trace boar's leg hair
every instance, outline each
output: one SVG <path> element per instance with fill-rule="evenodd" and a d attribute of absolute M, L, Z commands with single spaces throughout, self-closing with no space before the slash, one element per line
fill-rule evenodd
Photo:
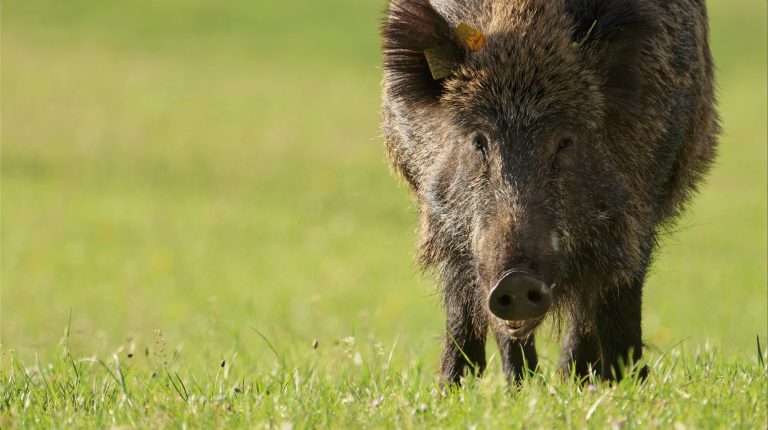
<path fill-rule="evenodd" d="M 447 384 L 459 383 L 467 367 L 475 371 L 480 375 L 484 371 L 486 364 L 485 345 L 488 328 L 488 324 L 481 292 L 473 280 L 466 276 L 467 271 L 462 267 L 453 267 L 449 265 L 445 267 L 441 274 L 445 281 L 444 303 L 446 315 L 446 332 L 441 363 L 442 383 Z"/>
<path fill-rule="evenodd" d="M 577 317 L 571 317 L 564 340 L 562 356 L 559 366 L 560 371 L 566 375 L 570 375 L 572 370 L 575 377 L 584 382 L 596 371 L 600 372 L 601 366 L 601 359 L 600 340 L 593 326 L 591 321 L 583 321 Z"/>
<path fill-rule="evenodd" d="M 597 326 L 600 339 L 602 355 L 602 378 L 606 380 L 617 380 L 628 376 L 627 371 L 634 371 L 629 366 L 638 363 L 642 355 L 643 344 L 641 330 L 641 308 L 643 276 L 627 285 L 614 290 L 606 296 L 598 306 L 597 319 Z M 647 368 L 643 367 L 639 372 L 640 377 L 644 378 L 647 374 Z"/>
<path fill-rule="evenodd" d="M 537 370 L 538 364 L 538 360 L 533 333 L 524 339 L 515 339 L 509 336 L 506 330 L 496 330 L 495 333 L 497 343 L 501 354 L 502 368 L 505 376 L 509 382 L 519 382 L 528 372 Z"/>

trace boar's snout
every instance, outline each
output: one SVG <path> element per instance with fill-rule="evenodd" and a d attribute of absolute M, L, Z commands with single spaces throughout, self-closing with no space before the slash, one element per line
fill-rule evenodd
<path fill-rule="evenodd" d="M 512 272 L 504 275 L 494 288 L 490 292 L 488 305 L 490 310 L 495 316 L 508 321 L 515 321 L 533 319 L 543 317 L 552 305 L 552 296 L 546 283 L 540 279 L 525 272 Z"/>

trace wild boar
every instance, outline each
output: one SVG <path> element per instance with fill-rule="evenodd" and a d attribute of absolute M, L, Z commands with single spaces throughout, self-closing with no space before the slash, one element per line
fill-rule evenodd
<path fill-rule="evenodd" d="M 695 191 L 715 158 L 718 129 L 706 8 L 703 0 L 390 0 L 383 28 L 383 95 L 382 122 L 389 161 L 410 188 L 420 212 L 420 263 L 434 270 L 442 287 L 447 318 L 441 376 L 447 383 L 459 382 L 468 364 L 481 371 L 485 366 L 485 342 L 490 327 L 500 348 L 504 373 L 513 381 L 538 365 L 533 333 L 548 314 L 568 319 L 561 368 L 585 376 L 593 371 L 607 380 L 622 378 L 626 364 L 638 362 L 642 355 L 641 312 L 642 289 L 660 231 L 671 224 Z"/>

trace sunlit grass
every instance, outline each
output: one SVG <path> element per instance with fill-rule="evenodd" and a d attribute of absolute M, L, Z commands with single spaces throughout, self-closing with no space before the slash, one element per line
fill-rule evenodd
<path fill-rule="evenodd" d="M 379 82 L 377 25 L 382 3 L 330 1 L 289 8 L 277 2 L 138 1 L 133 3 L 27 0 L 4 6 L 2 98 L 2 354 L 0 358 L 0 426 L 87 426 L 187 424 L 354 427 L 509 427 L 612 427 L 759 427 L 766 422 L 766 371 L 757 352 L 756 337 L 766 344 L 766 69 L 765 4 L 752 2 L 711 2 L 713 49 L 718 65 L 724 132 L 718 164 L 674 234 L 666 237 L 645 291 L 644 328 L 653 370 L 648 383 L 589 387 L 562 381 L 553 371 L 559 341 L 552 330 L 542 331 L 542 373 L 508 394 L 494 357 L 487 378 L 470 382 L 467 389 L 443 396 L 435 381 L 443 320 L 432 279 L 419 275 L 412 262 L 417 212 L 388 170 L 378 127 Z"/>
<path fill-rule="evenodd" d="M 652 354 L 647 360 L 651 367 L 650 377 L 644 382 L 629 378 L 616 385 L 595 381 L 578 382 L 547 369 L 536 373 L 512 389 L 499 378 L 466 379 L 463 389 L 442 389 L 435 381 L 430 370 L 418 358 L 409 363 L 392 363 L 398 346 L 372 342 L 359 343 L 355 337 L 347 337 L 332 345 L 307 344 L 300 350 L 285 351 L 261 334 L 259 347 L 270 357 L 271 364 L 255 374 L 236 352 L 190 370 L 177 351 L 169 351 L 162 331 L 155 331 L 153 346 L 137 351 L 131 340 L 106 358 L 73 356 L 64 337 L 58 350 L 58 356 L 49 363 L 24 363 L 6 350 L 9 368 L 3 375 L 0 408 L 8 414 L 6 423 L 12 425 L 14 416 L 27 426 L 44 427 L 75 424 L 79 427 L 104 427 L 119 423 L 154 427 L 169 425 L 214 426 L 218 427 L 262 425 L 269 427 L 357 427 L 361 425 L 377 427 L 530 427 L 623 428 L 714 427 L 757 428 L 765 424 L 766 409 L 765 394 L 768 384 L 764 355 L 747 365 L 738 360 L 725 360 L 708 345 L 688 354 L 681 346 L 662 355 Z M 498 372 L 499 362 L 491 357 L 488 372 Z"/>

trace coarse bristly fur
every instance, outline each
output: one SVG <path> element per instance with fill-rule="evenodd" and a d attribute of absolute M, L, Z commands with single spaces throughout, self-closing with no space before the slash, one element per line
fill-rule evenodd
<path fill-rule="evenodd" d="M 443 287 L 447 322 L 441 374 L 446 382 L 458 382 L 469 364 L 481 371 L 485 365 L 485 340 L 490 327 L 500 348 L 504 371 L 509 378 L 518 378 L 538 365 L 532 332 L 541 320 L 533 321 L 524 335 L 517 335 L 487 309 L 489 291 L 507 270 L 522 270 L 544 280 L 553 289 L 554 313 L 568 316 L 561 369 L 586 376 L 593 371 L 605 378 L 621 378 L 625 364 L 639 360 L 642 352 L 641 321 L 642 288 L 659 231 L 671 223 L 695 191 L 715 157 L 718 129 L 706 10 L 702 0 L 432 0 L 391 0 L 382 30 L 384 78 L 382 118 L 388 156 L 394 168 L 405 179 L 420 207 L 420 261 L 437 272 Z M 445 79 L 433 80 L 424 52 L 436 46 L 449 51 L 456 66 Z M 479 50 L 466 49 L 455 30 L 463 22 L 485 34 L 485 45 Z"/>

